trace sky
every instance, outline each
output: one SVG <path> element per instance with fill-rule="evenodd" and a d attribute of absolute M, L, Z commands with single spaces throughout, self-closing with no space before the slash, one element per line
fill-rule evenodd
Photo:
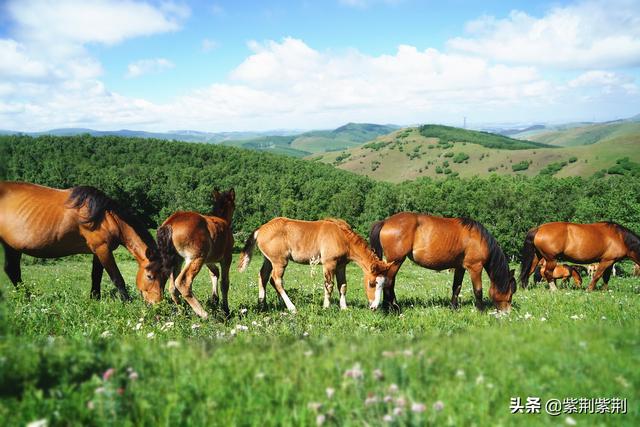
<path fill-rule="evenodd" d="M 0 2 L 0 130 L 38 131 L 68 127 L 107 130 L 128 129 L 158 131 L 186 129 L 204 131 L 251 131 L 334 128 L 348 122 L 395 124 L 441 123 L 461 126 L 466 116 L 467 125 L 604 121 L 640 114 L 640 0 L 532 1 L 329 0 L 273 1 L 8 0 Z"/>

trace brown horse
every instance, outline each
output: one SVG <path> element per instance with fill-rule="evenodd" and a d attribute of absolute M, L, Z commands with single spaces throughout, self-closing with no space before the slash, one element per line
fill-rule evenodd
<path fill-rule="evenodd" d="M 232 219 L 235 208 L 235 190 L 231 190 L 221 193 L 215 189 L 213 193 L 213 207 L 211 215 L 207 216 L 194 212 L 176 212 L 167 219 L 158 230 L 157 238 L 165 269 L 171 272 L 169 280 L 169 291 L 174 302 L 178 305 L 181 294 L 198 316 L 207 319 L 208 315 L 192 292 L 192 282 L 204 264 L 209 269 L 212 286 L 211 304 L 218 305 L 218 278 L 221 277 L 222 309 L 229 314 L 228 301 L 229 275 L 234 241 L 231 228 Z M 179 269 L 184 259 L 184 267 Z M 220 270 L 215 264 L 220 263 Z"/>
<path fill-rule="evenodd" d="M 551 273 L 555 268 L 558 259 L 563 259 L 574 263 L 585 264 L 597 262 L 598 266 L 587 289 L 593 291 L 598 280 L 602 277 L 604 284 L 603 289 L 607 289 L 609 280 L 614 263 L 626 258 L 633 260 L 636 264 L 640 264 L 640 237 L 627 228 L 612 222 L 601 222 L 589 224 L 580 224 L 564 222 L 553 222 L 544 224 L 529 231 L 525 239 L 522 251 L 520 279 L 523 287 L 527 285 L 529 277 L 540 260 L 545 258 L 547 279 L 551 279 Z"/>
<path fill-rule="evenodd" d="M 267 280 L 271 283 L 283 300 L 288 310 L 295 313 L 296 309 L 284 290 L 283 281 L 284 272 L 289 261 L 304 264 L 322 263 L 324 275 L 324 308 L 329 307 L 333 286 L 333 278 L 336 277 L 340 294 L 340 309 L 347 309 L 346 294 L 347 286 L 345 269 L 349 261 L 355 261 L 363 270 L 365 290 L 371 309 L 376 309 L 379 305 L 387 271 L 390 266 L 378 258 L 369 247 L 365 240 L 352 230 L 346 222 L 336 219 L 327 219 L 315 221 L 294 220 L 280 217 L 267 222 L 252 233 L 247 240 L 239 260 L 239 271 L 245 271 L 250 261 L 256 243 L 264 256 L 264 260 L 259 276 L 259 305 L 264 306 L 266 294 L 265 287 Z"/>
<path fill-rule="evenodd" d="M 385 289 L 385 304 L 397 306 L 395 295 L 395 277 L 401 265 L 407 257 L 420 266 L 434 270 L 454 269 L 451 306 L 456 309 L 465 270 L 469 271 L 473 285 L 477 308 L 482 306 L 482 268 L 486 270 L 491 280 L 490 295 L 499 310 L 509 310 L 511 306 L 512 294 L 517 290 L 513 270 L 509 271 L 507 260 L 504 253 L 492 235 L 479 222 L 465 218 L 445 218 L 410 212 L 401 212 L 373 224 L 370 233 L 370 242 L 376 254 L 380 257 L 384 254 L 387 261 L 393 263 L 388 275 L 390 282 Z"/>
<path fill-rule="evenodd" d="M 155 303 L 162 300 L 162 284 L 165 278 L 155 240 L 140 221 L 100 191 L 92 187 L 81 186 L 65 190 L 60 190 L 27 183 L 11 182 L 0 182 L 0 240 L 5 252 L 5 271 L 15 286 L 21 281 L 20 259 L 23 253 L 34 257 L 49 258 L 88 253 L 93 253 L 92 286 L 91 297 L 100 299 L 100 282 L 105 268 L 124 301 L 130 299 L 124 280 L 116 264 L 112 251 L 121 244 L 134 256 L 139 266 L 136 283 L 146 302 Z"/>
<path fill-rule="evenodd" d="M 577 288 L 582 286 L 582 278 L 579 269 L 586 271 L 586 268 L 579 266 L 573 266 L 566 264 L 557 264 L 552 273 L 552 281 L 548 281 L 551 290 L 557 290 L 557 279 L 562 279 L 563 283 L 569 281 L 572 277 Z M 542 259 L 534 272 L 534 282 L 540 282 L 544 276 L 546 279 L 546 260 Z"/>

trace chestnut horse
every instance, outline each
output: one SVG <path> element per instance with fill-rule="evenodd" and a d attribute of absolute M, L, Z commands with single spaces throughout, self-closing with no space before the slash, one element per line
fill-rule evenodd
<path fill-rule="evenodd" d="M 386 260 L 393 263 L 388 275 L 390 282 L 385 289 L 385 305 L 397 305 L 395 295 L 395 277 L 401 265 L 407 257 L 420 266 L 434 270 L 455 269 L 452 290 L 451 307 L 456 308 L 465 270 L 470 272 L 477 307 L 482 308 L 482 268 L 486 270 L 491 280 L 490 295 L 499 310 L 510 310 L 512 295 L 517 290 L 513 270 L 509 271 L 506 256 L 492 235 L 479 222 L 465 218 L 446 218 L 410 212 L 401 212 L 373 224 L 370 233 L 370 241 L 373 249 L 380 258 L 384 254 Z"/>
<path fill-rule="evenodd" d="M 558 279 L 562 279 L 563 283 L 569 281 L 572 277 L 577 288 L 582 286 L 582 278 L 579 270 L 586 272 L 586 268 L 579 266 L 573 266 L 566 264 L 557 264 L 552 273 L 552 281 L 548 281 L 551 290 L 557 290 L 556 281 Z M 546 267 L 546 261 L 542 259 L 534 272 L 534 282 L 538 283 L 545 277 Z"/>
<path fill-rule="evenodd" d="M 626 258 L 633 260 L 636 264 L 640 264 L 640 237 L 625 227 L 613 222 L 601 222 L 589 224 L 581 224 L 565 222 L 552 222 L 544 224 L 529 231 L 525 239 L 522 251 L 520 280 L 523 287 L 527 286 L 529 277 L 540 260 L 545 259 L 547 267 L 546 272 L 548 281 L 551 277 L 551 273 L 555 268 L 558 259 L 563 259 L 574 263 L 585 264 L 597 262 L 598 266 L 587 289 L 593 291 L 598 280 L 602 277 L 604 285 L 602 289 L 607 289 L 614 263 Z"/>
<path fill-rule="evenodd" d="M 228 301 L 229 275 L 234 241 L 231 228 L 232 219 L 235 208 L 235 190 L 231 190 L 221 193 L 215 189 L 213 193 L 213 208 L 210 217 L 194 212 L 175 212 L 159 228 L 157 233 L 158 243 L 163 260 L 165 270 L 170 271 L 169 290 L 173 300 L 177 305 L 181 294 L 198 316 L 207 319 L 208 315 L 192 292 L 192 282 L 204 264 L 209 269 L 212 286 L 211 304 L 218 305 L 218 278 L 221 278 L 222 307 L 225 313 L 229 314 Z M 179 269 L 184 259 L 184 267 Z M 215 264 L 220 263 L 220 270 Z"/>
<path fill-rule="evenodd" d="M 124 301 L 130 299 L 124 280 L 116 264 L 112 251 L 121 244 L 134 256 L 139 266 L 136 283 L 146 302 L 155 303 L 162 300 L 162 284 L 165 278 L 155 240 L 140 221 L 99 190 L 92 187 L 80 186 L 65 190 L 55 189 L 27 183 L 11 182 L 0 182 L 0 240 L 5 252 L 5 271 L 15 286 L 21 281 L 20 259 L 23 253 L 34 257 L 45 258 L 61 257 L 76 254 L 93 254 L 92 284 L 91 297 L 99 299 L 101 279 L 105 268 Z"/>
<path fill-rule="evenodd" d="M 340 293 L 340 309 L 346 309 L 346 266 L 350 260 L 359 265 L 363 271 L 365 292 L 369 301 L 371 309 L 376 309 L 379 305 L 387 271 L 390 266 L 375 255 L 363 238 L 353 231 L 347 223 L 341 220 L 331 218 L 315 221 L 304 221 L 278 217 L 264 224 L 253 232 L 247 240 L 239 260 L 239 271 L 245 271 L 250 262 L 256 243 L 265 258 L 259 274 L 259 305 L 264 306 L 266 294 L 265 287 L 267 280 L 271 283 L 283 300 L 288 310 L 295 313 L 296 309 L 284 290 L 283 277 L 287 265 L 290 260 L 302 264 L 322 263 L 324 278 L 324 308 L 329 308 L 333 286 L 333 279 L 335 275 Z"/>

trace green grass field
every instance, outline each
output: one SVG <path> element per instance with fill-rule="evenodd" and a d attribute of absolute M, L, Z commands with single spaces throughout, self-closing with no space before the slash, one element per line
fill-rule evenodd
<path fill-rule="evenodd" d="M 368 310 L 358 267 L 348 267 L 350 310 L 339 311 L 335 294 L 331 309 L 322 310 L 321 266 L 290 265 L 285 278 L 287 291 L 300 312 L 288 315 L 269 288 L 267 311 L 257 312 L 257 274 L 261 260 L 256 256 L 247 273 L 232 272 L 230 296 L 231 317 L 225 320 L 219 312 L 205 322 L 167 300 L 151 308 L 139 300 L 125 304 L 111 297 L 113 286 L 104 279 L 102 301 L 89 301 L 90 258 L 81 256 L 58 261 L 23 263 L 24 287 L 15 291 L 4 274 L 0 278 L 0 418 L 8 427 L 46 419 L 50 425 L 317 425 L 481 425 L 638 425 L 640 421 L 640 298 L 639 278 L 613 278 L 609 290 L 590 293 L 565 287 L 554 293 L 541 287 L 515 293 L 513 312 L 501 318 L 490 308 L 483 312 L 474 308 L 470 282 L 466 276 L 459 311 L 449 309 L 452 274 L 432 272 L 407 264 L 399 271 L 397 295 L 402 306 L 401 315 Z M 510 397 L 529 398 L 627 398 L 627 415 L 582 415 L 510 414 Z M 131 285 L 137 265 L 122 250 L 117 255 L 124 275 Z M 211 290 L 207 273 L 196 279 L 195 293 L 203 302 Z"/>

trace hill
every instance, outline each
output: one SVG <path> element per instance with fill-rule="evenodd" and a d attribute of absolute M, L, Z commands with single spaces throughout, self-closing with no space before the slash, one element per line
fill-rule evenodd
<path fill-rule="evenodd" d="M 403 129 L 352 149 L 307 157 L 312 160 L 331 164 L 343 169 L 384 181 L 399 182 L 425 176 L 432 178 L 484 176 L 491 174 L 536 176 L 542 174 L 559 176 L 590 176 L 602 170 L 608 170 L 616 165 L 617 160 L 628 158 L 631 164 L 640 162 L 640 127 L 635 132 L 628 128 L 610 133 L 607 138 L 588 145 L 578 145 L 565 147 L 545 145 L 540 142 L 520 141 L 498 135 L 461 129 L 436 126 Z"/>
<path fill-rule="evenodd" d="M 572 146 L 587 145 L 622 137 L 637 137 L 640 133 L 640 122 L 633 120 L 620 121 L 592 124 L 544 132 L 527 136 L 531 140 L 555 146 Z"/>
<path fill-rule="evenodd" d="M 288 137 L 261 137 L 238 140 L 225 141 L 224 144 L 243 148 L 262 150 L 266 150 L 280 154 L 290 155 L 296 157 L 302 157 L 309 154 L 343 150 L 355 147 L 365 142 L 397 130 L 398 126 L 363 123 L 349 123 L 333 130 L 317 130 L 306 132 Z"/>

